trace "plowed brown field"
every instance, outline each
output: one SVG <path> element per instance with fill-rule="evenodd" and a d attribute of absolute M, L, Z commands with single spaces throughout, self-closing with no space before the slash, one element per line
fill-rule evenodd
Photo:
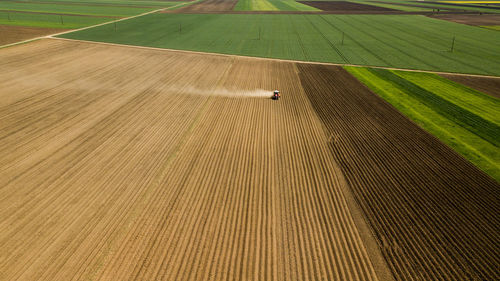
<path fill-rule="evenodd" d="M 500 77 L 492 78 L 494 77 L 482 77 L 470 76 L 447 74 L 441 74 L 442 77 L 449 79 L 456 82 L 477 90 L 490 95 L 497 98 L 500 98 Z"/>
<path fill-rule="evenodd" d="M 364 87 L 344 70 L 338 67 L 300 64 L 298 68 L 304 89 L 330 136 L 330 146 L 333 156 L 342 169 L 345 177 L 368 220 L 390 267 L 398 280 L 498 280 L 500 276 L 498 266 L 500 262 L 500 219 L 498 215 L 500 194 L 500 185 L 480 171 L 446 146 L 411 122 L 390 105 Z"/>
<path fill-rule="evenodd" d="M 66 31 L 65 29 L 38 28 L 36 27 L 13 26 L 7 25 L 0 25 L 0 46 L 13 43 L 18 42 L 45 35 L 58 33 Z"/>
<path fill-rule="evenodd" d="M 458 23 L 472 25 L 486 26 L 491 25 L 500 25 L 500 14 L 434 14 L 428 16 L 430 17 L 445 20 Z"/>
<path fill-rule="evenodd" d="M 269 60 L 124 47 L 51 39 L 0 50 L 0 268 L 0 280 L 390 280 L 439 280 L 498 279 L 499 249 L 498 184 L 400 114 L 340 68 Z M 271 101 L 268 94 L 276 88 L 283 92 L 281 101 Z"/>
<path fill-rule="evenodd" d="M 346 1 L 299 1 L 299 2 L 319 9 L 325 11 L 396 11 L 392 9 L 376 6 L 364 4 L 355 3 Z"/>
<path fill-rule="evenodd" d="M 3 66 L 0 73 L 0 280 L 385 280 L 382 256 L 365 245 L 372 239 L 369 232 L 358 230 L 359 217 L 351 212 L 345 195 L 345 182 L 329 153 L 321 125 L 301 88 L 295 64 L 158 51 L 47 39 L 2 50 L 0 56 Z M 269 99 L 270 89 L 279 88 L 286 93 L 286 99 L 276 102 Z M 268 90 L 265 98 L 258 89 Z"/>

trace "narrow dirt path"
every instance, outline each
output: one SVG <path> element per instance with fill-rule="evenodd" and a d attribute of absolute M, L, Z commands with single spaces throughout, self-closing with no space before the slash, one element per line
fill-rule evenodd
<path fill-rule="evenodd" d="M 175 8 L 179 6 L 184 5 L 187 3 L 183 2 L 176 5 L 170 7 L 162 8 L 151 11 L 137 15 L 132 16 L 118 19 L 106 22 L 77 29 L 67 30 L 60 32 L 54 33 L 49 35 L 37 37 L 13 43 L 2 45 L 0 45 L 0 49 L 21 44 L 23 44 L 42 39 L 60 35 L 68 33 L 77 31 L 84 30 L 100 26 L 113 23 L 127 20 L 143 16 L 150 14 Z"/>

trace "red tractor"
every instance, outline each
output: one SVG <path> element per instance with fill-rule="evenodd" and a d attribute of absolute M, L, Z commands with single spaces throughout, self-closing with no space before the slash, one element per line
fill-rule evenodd
<path fill-rule="evenodd" d="M 280 96 L 280 94 L 278 90 L 275 90 L 272 97 L 273 100 L 279 100 Z"/>

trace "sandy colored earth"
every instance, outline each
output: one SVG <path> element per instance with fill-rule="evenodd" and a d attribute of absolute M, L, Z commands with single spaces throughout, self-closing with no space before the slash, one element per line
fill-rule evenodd
<path fill-rule="evenodd" d="M 0 280 L 324 280 L 379 280 L 372 262 L 384 261 L 379 252 L 369 253 L 361 237 L 344 196 L 345 182 L 329 151 L 321 125 L 301 88 L 295 63 L 281 63 L 205 55 L 195 55 L 47 39 L 1 50 L 0 90 L 0 187 L 0 258 Z M 278 102 L 268 99 L 273 88 L 280 88 L 287 97 Z"/>
<path fill-rule="evenodd" d="M 500 14 L 468 14 L 470 15 L 464 14 L 435 14 L 428 17 L 430 17 L 450 21 L 463 24 L 484 26 L 495 25 L 500 25 Z"/>
<path fill-rule="evenodd" d="M 8 25 L 0 25 L 0 46 L 13 43 L 22 41 L 37 37 L 67 31 L 64 29 L 39 28 L 35 27 L 13 26 Z"/>
<path fill-rule="evenodd" d="M 0 280 L 392 280 L 439 280 L 496 279 L 498 264 L 498 184 L 407 119 L 339 67 L 114 46 L 65 40 L 46 39 L 0 50 L 0 187 Z M 269 100 L 270 92 L 280 88 L 283 98 L 279 101 Z"/>
<path fill-rule="evenodd" d="M 494 78 L 484 77 L 462 76 L 450 74 L 441 74 L 441 76 L 456 82 L 477 90 L 490 95 L 497 98 L 500 98 L 500 77 Z"/>

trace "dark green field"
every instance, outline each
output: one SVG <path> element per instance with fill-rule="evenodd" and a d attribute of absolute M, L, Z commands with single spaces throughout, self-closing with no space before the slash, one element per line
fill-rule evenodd
<path fill-rule="evenodd" d="M 64 35 L 67 38 L 156 47 L 285 59 L 404 68 L 439 71 L 500 75 L 500 53 L 497 48 L 500 44 L 500 37 L 496 31 L 433 19 L 422 16 L 404 15 L 272 15 L 188 14 L 153 14 L 118 23 L 116 31 L 112 24 Z M 455 42 L 451 51 L 454 36 Z"/>
<path fill-rule="evenodd" d="M 94 0 L 79 1 L 71 0 L 62 0 L 48 1 L 35 0 L 31 1 L 0 1 L 0 25 L 10 25 L 34 27 L 73 29 L 98 24 L 120 18 L 141 14 L 147 12 L 180 4 L 181 2 L 155 1 L 121 0 L 106 0 L 102 1 Z"/>

